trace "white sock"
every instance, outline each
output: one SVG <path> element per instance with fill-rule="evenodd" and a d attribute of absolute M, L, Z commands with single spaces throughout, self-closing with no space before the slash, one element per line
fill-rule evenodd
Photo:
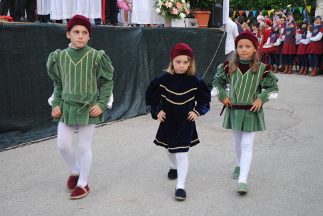
<path fill-rule="evenodd" d="M 71 174 L 79 174 L 80 170 L 79 169 L 79 164 L 76 158 L 76 156 L 73 147 L 72 148 L 73 138 L 74 134 L 77 127 L 76 125 L 67 125 L 62 122 L 59 122 L 58 125 L 57 142 L 57 146 L 60 153 L 63 158 L 67 163 L 70 167 L 71 171 Z"/>
<path fill-rule="evenodd" d="M 92 161 L 92 153 L 91 146 L 92 140 L 94 133 L 95 128 L 95 124 L 90 124 L 88 125 L 78 125 L 78 149 L 80 170 L 80 174 L 79 179 L 77 185 L 80 185 L 84 187 L 88 184 L 87 180 L 90 172 Z"/>
<path fill-rule="evenodd" d="M 174 153 L 176 154 L 177 166 L 177 171 L 178 177 L 177 182 L 176 189 L 180 188 L 185 189 L 185 182 L 188 171 L 189 162 L 188 159 L 188 152 L 180 152 L 178 153 Z"/>
<path fill-rule="evenodd" d="M 177 166 L 176 153 L 170 153 L 168 149 L 165 149 L 166 151 L 167 156 L 171 162 L 170 167 L 176 169 L 177 169 Z"/>
<path fill-rule="evenodd" d="M 235 149 L 242 149 L 237 154 L 237 158 L 238 158 L 240 153 L 240 159 L 237 161 L 240 161 L 240 173 L 239 177 L 238 182 L 242 182 L 247 183 L 248 176 L 252 160 L 252 156 L 254 139 L 256 135 L 256 132 L 250 132 L 242 131 L 232 130 L 232 133 L 234 137 Z M 236 140 L 240 140 L 240 143 L 236 142 Z"/>

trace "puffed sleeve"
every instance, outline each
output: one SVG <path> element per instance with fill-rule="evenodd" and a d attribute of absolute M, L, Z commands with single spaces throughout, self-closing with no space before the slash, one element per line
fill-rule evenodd
<path fill-rule="evenodd" d="M 112 94 L 113 86 L 114 84 L 112 78 L 113 80 L 113 75 L 114 69 L 111 63 L 111 61 L 109 57 L 103 52 L 105 51 L 101 51 L 99 52 L 98 61 L 98 70 L 97 75 L 99 86 L 99 93 L 100 91 L 99 98 L 97 104 L 101 109 L 103 111 L 105 111 L 108 107 L 108 103 Z"/>
<path fill-rule="evenodd" d="M 54 84 L 54 90 L 52 104 L 52 108 L 53 110 L 56 106 L 60 106 L 61 101 L 62 87 L 61 76 L 58 64 L 58 58 L 61 51 L 59 49 L 54 52 L 53 52 L 49 55 L 48 60 L 46 65 L 47 67 L 47 71 L 51 79 L 53 80 Z"/>
<path fill-rule="evenodd" d="M 271 94 L 278 93 L 278 84 L 277 86 L 278 79 L 274 74 L 272 71 L 269 71 L 266 77 L 261 81 L 260 86 L 265 90 L 261 92 L 258 96 L 262 101 L 264 103 L 269 101 L 269 97 Z"/>
<path fill-rule="evenodd" d="M 158 77 L 154 79 L 153 79 L 150 84 L 146 91 L 145 96 L 146 101 L 146 105 L 150 105 L 151 107 L 151 115 L 153 119 L 158 119 L 157 116 L 157 115 L 163 108 L 162 109 L 161 98 L 161 93 L 159 77 Z"/>
<path fill-rule="evenodd" d="M 227 74 L 225 73 L 224 64 L 225 63 L 223 63 L 219 65 L 217 69 L 217 73 L 215 75 L 213 83 L 212 83 L 214 88 L 217 90 L 217 95 L 220 102 L 222 102 L 224 98 L 228 97 L 228 96 L 225 90 L 225 87 L 228 82 L 227 78 Z M 228 67 L 228 64 L 225 66 Z"/>
<path fill-rule="evenodd" d="M 203 79 L 199 79 L 199 81 L 196 94 L 196 102 L 197 102 L 193 111 L 199 116 L 206 114 L 210 109 L 210 105 L 211 97 L 210 90 L 207 86 Z"/>

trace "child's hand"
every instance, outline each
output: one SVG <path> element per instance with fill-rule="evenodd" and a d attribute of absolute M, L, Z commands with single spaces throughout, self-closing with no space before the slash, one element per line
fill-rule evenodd
<path fill-rule="evenodd" d="M 191 111 L 188 113 L 188 117 L 187 120 L 190 121 L 195 121 L 197 117 L 197 114 L 195 112 Z"/>
<path fill-rule="evenodd" d="M 262 101 L 259 97 L 251 104 L 253 105 L 250 110 L 251 111 L 255 111 L 253 112 L 259 111 L 262 105 Z"/>
<path fill-rule="evenodd" d="M 96 117 L 100 115 L 101 113 L 102 115 L 102 110 L 101 109 L 98 105 L 94 105 L 96 106 L 91 107 L 90 112 L 90 117 Z"/>
<path fill-rule="evenodd" d="M 165 122 L 166 116 L 166 114 L 162 109 L 157 115 L 158 120 L 161 122 Z"/>
<path fill-rule="evenodd" d="M 52 113 L 51 113 L 53 117 L 58 118 L 60 118 L 62 115 L 62 113 L 60 109 L 60 106 L 56 106 L 52 111 Z"/>
<path fill-rule="evenodd" d="M 223 99 L 222 102 L 227 108 L 228 108 L 232 106 L 232 104 L 229 98 L 227 97 Z"/>

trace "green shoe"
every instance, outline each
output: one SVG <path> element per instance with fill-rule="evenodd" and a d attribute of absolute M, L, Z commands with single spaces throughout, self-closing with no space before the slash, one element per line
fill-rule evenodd
<path fill-rule="evenodd" d="M 240 182 L 239 184 L 238 182 L 237 191 L 238 193 L 243 194 L 247 193 L 248 191 L 248 187 L 246 183 Z"/>
<path fill-rule="evenodd" d="M 240 168 L 241 167 L 237 166 L 232 174 L 232 178 L 234 179 L 238 179 L 240 174 Z"/>

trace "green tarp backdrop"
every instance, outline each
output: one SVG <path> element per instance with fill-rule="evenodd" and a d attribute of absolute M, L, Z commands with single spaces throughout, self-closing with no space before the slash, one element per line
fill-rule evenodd
<path fill-rule="evenodd" d="M 197 71 L 196 75 L 201 78 L 204 74 L 204 79 L 210 87 L 218 64 L 224 61 L 225 34 L 222 30 L 212 29 L 186 28 L 133 28 L 94 26 L 89 45 L 95 49 L 104 50 L 110 58 L 115 69 L 114 76 L 114 103 L 112 109 L 104 113 L 106 121 L 128 118 L 147 113 L 148 109 L 145 104 L 144 95 L 149 82 L 155 77 L 163 73 L 163 70 L 167 68 L 169 63 L 169 50 L 176 44 L 182 42 L 191 46 L 195 55 Z M 56 134 L 56 123 L 52 123 L 51 108 L 48 104 L 48 99 L 51 95 L 53 90 L 53 84 L 46 72 L 46 63 L 48 55 L 56 49 L 65 49 L 69 42 L 65 35 L 65 26 L 53 24 L 6 24 L 0 23 L 0 137 L 0 149 L 26 142 L 43 138 Z"/>

